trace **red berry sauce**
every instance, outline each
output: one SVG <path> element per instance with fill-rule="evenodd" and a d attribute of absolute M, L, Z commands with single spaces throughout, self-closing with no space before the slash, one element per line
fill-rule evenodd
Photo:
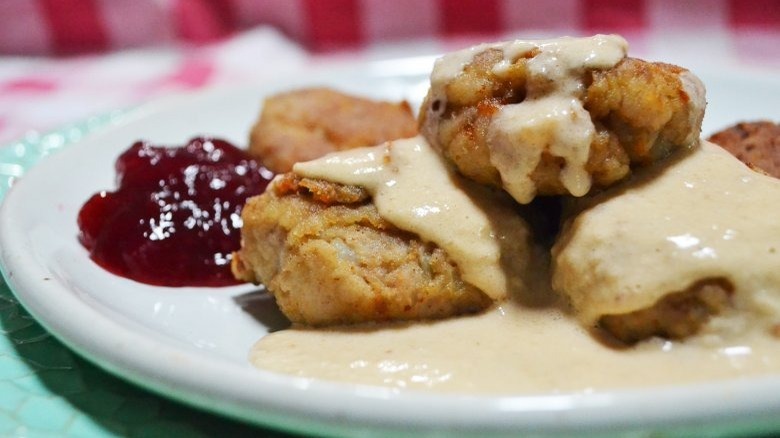
<path fill-rule="evenodd" d="M 93 260 L 108 271 L 147 284 L 166 286 L 224 286 L 237 284 L 230 271 L 231 253 L 240 247 L 241 210 L 247 198 L 262 193 L 273 176 L 272 172 L 261 166 L 245 152 L 219 139 L 195 138 L 182 148 L 157 147 L 144 142 L 137 142 L 121 155 L 115 164 L 118 189 L 114 192 L 101 192 L 92 196 L 78 213 L 79 241 L 88 249 Z"/>

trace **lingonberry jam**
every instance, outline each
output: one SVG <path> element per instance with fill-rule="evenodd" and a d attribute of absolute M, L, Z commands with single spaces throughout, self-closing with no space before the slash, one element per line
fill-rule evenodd
<path fill-rule="evenodd" d="M 195 138 L 182 148 L 153 146 L 145 142 L 137 142 L 121 155 L 115 164 L 118 189 L 113 192 L 100 192 L 92 196 L 81 209 L 78 216 L 81 243 L 90 251 L 91 258 L 102 267 L 114 273 L 143 283 L 166 286 L 223 286 L 237 284 L 230 271 L 231 253 L 240 247 L 241 210 L 247 198 L 262 193 L 273 176 L 271 172 L 249 157 L 247 153 L 221 140 L 206 138 Z"/>

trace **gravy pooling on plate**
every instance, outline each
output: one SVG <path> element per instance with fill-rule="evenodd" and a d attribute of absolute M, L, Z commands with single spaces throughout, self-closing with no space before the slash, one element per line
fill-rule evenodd
<path fill-rule="evenodd" d="M 705 94 L 699 80 L 682 68 L 625 58 L 625 41 L 617 37 L 601 37 L 485 45 L 450 55 L 438 62 L 420 121 L 425 139 L 402 140 L 355 152 L 331 155 L 293 168 L 298 177 L 317 179 L 367 191 L 384 220 L 450 252 L 463 277 L 494 299 L 496 305 L 481 314 L 441 320 L 340 326 L 317 330 L 301 326 L 264 336 L 252 350 L 251 359 L 258 367 L 308 377 L 408 388 L 483 393 L 582 391 L 695 382 L 780 372 L 780 354 L 774 334 L 780 314 L 780 275 L 773 271 L 780 233 L 773 221 L 777 208 L 764 200 L 780 197 L 780 181 L 756 173 L 713 144 L 698 141 Z M 501 257 L 470 254 L 452 240 L 480 237 L 500 241 L 512 235 L 463 231 L 463 217 L 428 214 L 442 194 L 458 192 L 490 219 L 491 214 L 433 152 L 434 148 L 465 176 L 488 186 L 502 187 L 522 204 L 539 195 L 563 194 L 572 208 L 552 250 L 535 243 L 524 250 L 526 262 L 500 266 Z M 461 120 L 455 150 L 441 144 L 448 120 Z M 474 83 L 480 100 L 450 113 L 445 107 L 472 92 Z M 516 275 L 525 286 L 495 294 L 495 281 L 503 282 Z M 701 284 L 692 301 L 666 299 Z M 476 153 L 457 156 L 462 141 Z M 505 72 L 526 68 L 523 74 L 511 75 L 507 90 Z M 284 233 L 269 233 L 269 239 L 285 240 Z M 756 254 L 767 255 L 757 264 L 748 259 Z M 528 89 L 512 80 L 532 81 Z M 604 336 L 602 328 L 626 343 Z M 495 52 L 508 59 L 495 63 Z M 589 167 L 594 156 L 602 167 Z M 437 191 L 427 191 L 434 180 Z"/>
<path fill-rule="evenodd" d="M 778 340 L 769 334 L 772 323 L 780 318 L 780 280 L 770 251 L 780 245 L 780 232 L 774 232 L 777 207 L 761 200 L 780 196 L 780 181 L 756 173 L 714 145 L 706 143 L 687 156 L 670 163 L 657 182 L 638 181 L 624 190 L 647 192 L 636 196 L 616 196 L 604 207 L 609 215 L 595 214 L 587 229 L 584 237 L 606 233 L 597 243 L 579 244 L 575 229 L 568 255 L 578 267 L 603 262 L 606 267 L 633 272 L 598 285 L 595 303 L 610 302 L 610 281 L 620 290 L 621 281 L 639 282 L 655 288 L 649 299 L 650 304 L 658 295 L 710 275 L 725 276 L 735 282 L 734 312 L 713 318 L 702 333 L 680 342 L 655 338 L 629 348 L 610 348 L 589 331 L 591 316 L 605 310 L 595 305 L 582 306 L 580 317 L 587 320 L 585 326 L 551 290 L 543 256 L 533 261 L 535 276 L 526 279 L 537 296 L 547 296 L 531 305 L 519 295 L 480 315 L 455 318 L 443 321 L 317 329 L 298 327 L 266 335 L 252 350 L 251 359 L 257 367 L 305 377 L 406 388 L 483 393 L 582 391 L 688 383 L 780 372 Z M 671 221 L 655 230 L 645 220 L 650 213 L 634 204 L 640 195 L 661 219 L 682 214 L 689 219 L 677 223 Z M 585 286 L 592 278 L 587 272 L 562 270 L 554 274 Z M 654 264 L 665 269 L 637 268 L 643 257 L 672 259 Z M 755 253 L 769 256 L 747 268 Z M 666 243 L 668 247 L 656 254 L 652 245 Z M 686 242 L 701 241 L 685 247 L 679 236 L 688 236 Z M 619 251 L 612 252 L 609 244 L 620 245 Z M 675 227 L 685 227 L 682 235 Z M 762 216 L 754 222 L 752 215 Z"/>

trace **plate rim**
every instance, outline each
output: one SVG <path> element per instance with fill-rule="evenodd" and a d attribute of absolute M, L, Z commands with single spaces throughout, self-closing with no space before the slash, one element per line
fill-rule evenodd
<path fill-rule="evenodd" d="M 242 368 L 228 362 L 211 361 L 199 362 L 209 377 L 217 380 L 229 370 L 228 392 L 203 384 L 207 379 L 181 374 L 175 363 L 201 361 L 203 356 L 161 344 L 124 328 L 81 300 L 50 301 L 46 298 L 62 296 L 59 282 L 45 279 L 46 267 L 28 261 L 15 233 L 22 226 L 15 223 L 12 211 L 19 205 L 28 177 L 36 178 L 58 162 L 55 154 L 30 167 L 24 177 L 15 182 L 0 205 L 0 269 L 14 295 L 47 331 L 77 353 L 111 373 L 160 395 L 200 408 L 261 425 L 294 432 L 342 435 L 354 435 L 369 431 L 396 432 L 439 432 L 511 434 L 521 432 L 552 434 L 588 431 L 595 433 L 617 433 L 640 429 L 674 431 L 697 426 L 703 420 L 727 431 L 730 422 L 749 418 L 752 424 L 739 429 L 760 431 L 780 427 L 780 419 L 775 419 L 780 409 L 780 376 L 722 382 L 631 390 L 602 391 L 594 394 L 553 394 L 505 396 L 434 394 L 322 381 L 277 374 L 262 370 Z M 223 87 L 179 94 L 158 99 L 118 115 L 112 123 L 87 129 L 83 137 L 66 145 L 64 153 L 96 135 L 109 135 L 112 129 L 172 106 L 237 89 L 274 89 L 265 85 L 244 85 L 237 87 Z M 98 336 L 84 338 L 73 328 L 49 316 L 54 311 L 69 311 L 74 320 L 90 322 L 97 333 L 122 333 L 122 342 L 139 344 L 146 351 L 156 352 L 170 359 L 163 367 L 138 366 L 135 350 L 116 349 L 116 340 Z M 391 64 L 381 61 L 373 64 L 354 63 L 346 66 L 321 68 L 315 75 L 364 74 Z M 634 415 L 615 416 L 614 406 L 634 407 Z M 274 82 L 276 89 L 296 80 L 289 78 Z M 257 384 L 274 391 L 261 395 L 255 392 Z M 434 57 L 411 58 L 409 66 L 425 58 L 429 63 Z M 648 396 L 655 401 L 649 411 L 646 404 Z M 678 408 L 683 403 L 696 408 L 686 410 Z M 731 403 L 721 404 L 723 396 L 728 396 Z"/>

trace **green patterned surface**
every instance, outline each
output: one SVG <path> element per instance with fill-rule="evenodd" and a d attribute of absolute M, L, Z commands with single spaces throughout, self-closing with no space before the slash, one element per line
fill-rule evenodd
<path fill-rule="evenodd" d="M 0 279 L 0 437 L 95 437 L 116 436 L 147 437 L 286 436 L 253 427 L 190 408 L 143 390 L 105 372 L 76 355 L 47 332 L 25 311 L 15 298 L 4 280 Z M 46 135 L 31 134 L 21 141 L 0 147 L 0 200 L 25 170 L 47 155 L 78 140 L 88 133 L 114 123 L 122 117 L 122 112 L 113 112 Z"/>

